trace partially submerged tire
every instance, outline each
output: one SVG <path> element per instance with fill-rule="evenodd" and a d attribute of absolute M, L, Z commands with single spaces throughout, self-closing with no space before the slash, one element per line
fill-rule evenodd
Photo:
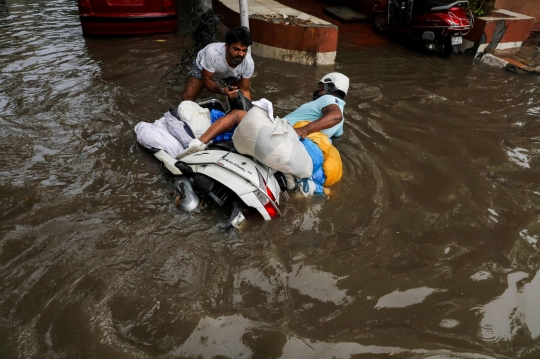
<path fill-rule="evenodd" d="M 377 13 L 372 19 L 372 24 L 375 31 L 379 33 L 383 33 L 388 31 L 388 14 L 386 13 Z"/>

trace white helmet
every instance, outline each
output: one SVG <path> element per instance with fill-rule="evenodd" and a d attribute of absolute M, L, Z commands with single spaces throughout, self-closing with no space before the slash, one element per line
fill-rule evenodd
<path fill-rule="evenodd" d="M 332 72 L 324 76 L 323 77 L 319 82 L 325 84 L 333 83 L 335 87 L 333 91 L 327 92 L 327 86 L 325 86 L 325 93 L 329 93 L 334 91 L 337 90 L 342 91 L 346 96 L 349 86 L 349 78 L 346 76 L 340 73 L 336 72 Z"/>

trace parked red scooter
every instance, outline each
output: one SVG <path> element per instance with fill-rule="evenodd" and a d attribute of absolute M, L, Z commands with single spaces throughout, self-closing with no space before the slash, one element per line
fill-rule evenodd
<path fill-rule="evenodd" d="M 468 17 L 466 9 L 469 5 L 468 1 L 452 0 L 386 0 L 375 5 L 373 9 L 373 25 L 378 32 L 390 32 L 406 36 L 415 42 L 422 44 L 425 49 L 436 52 L 448 57 L 452 51 L 458 53 L 458 47 L 463 41 L 462 36 L 469 32 L 474 22 L 472 13 Z"/>

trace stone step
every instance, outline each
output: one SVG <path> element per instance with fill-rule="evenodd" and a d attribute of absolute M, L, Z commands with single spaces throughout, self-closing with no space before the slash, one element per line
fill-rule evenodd
<path fill-rule="evenodd" d="M 540 57 L 540 51 L 534 47 L 530 46 L 525 46 L 527 47 L 522 47 L 516 54 L 516 55 L 528 60 L 533 59 Z"/>
<path fill-rule="evenodd" d="M 344 6 L 335 6 L 333 7 L 328 7 L 324 8 L 324 12 L 329 15 L 335 17 L 343 23 L 357 22 L 362 21 L 369 21 L 368 17 L 348 7 Z"/>

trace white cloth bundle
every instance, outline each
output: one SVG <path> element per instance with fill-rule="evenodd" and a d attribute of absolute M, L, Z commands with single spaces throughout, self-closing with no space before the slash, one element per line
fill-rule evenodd
<path fill-rule="evenodd" d="M 233 135 L 233 142 L 237 151 L 244 154 L 250 155 L 266 165 L 285 174 L 291 174 L 300 178 L 306 178 L 311 176 L 313 171 L 313 163 L 311 158 L 292 126 L 284 119 L 276 117 L 273 123 L 270 118 L 269 112 L 256 105 L 248 112 L 236 129 Z"/>
<path fill-rule="evenodd" d="M 163 150 L 173 157 L 175 157 L 182 152 L 183 152 L 184 148 L 176 138 L 169 133 L 164 118 L 162 118 L 154 123 L 140 122 L 135 126 L 135 131 L 137 135 L 137 141 L 143 146 L 149 149 L 159 149 Z"/>
<path fill-rule="evenodd" d="M 183 148 L 187 148 L 192 138 L 186 131 L 184 122 L 180 121 L 173 116 L 170 112 L 166 112 L 163 118 L 167 126 L 168 132 L 173 136 L 179 141 Z"/>
<path fill-rule="evenodd" d="M 195 138 L 199 138 L 211 125 L 210 110 L 203 108 L 196 103 L 192 101 L 182 101 L 179 105 L 178 109 L 178 113 L 181 120 L 185 122 L 190 127 L 194 134 Z"/>

